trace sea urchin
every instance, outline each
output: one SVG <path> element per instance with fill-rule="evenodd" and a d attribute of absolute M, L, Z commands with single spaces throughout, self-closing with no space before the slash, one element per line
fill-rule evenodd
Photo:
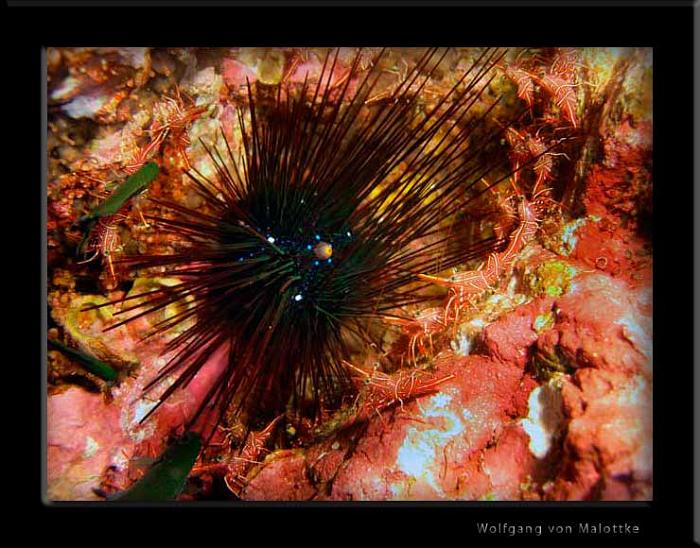
<path fill-rule="evenodd" d="M 173 202 L 156 202 L 167 214 L 148 217 L 157 229 L 176 234 L 177 244 L 172 253 L 126 257 L 133 269 L 164 270 L 182 280 L 174 287 L 135 296 L 139 300 L 121 310 L 133 314 L 114 327 L 178 302 L 187 304 L 180 313 L 156 323 L 154 333 L 163 333 L 178 325 L 187 327 L 169 341 L 166 350 L 174 355 L 148 387 L 156 386 L 167 377 L 176 377 L 159 398 L 161 402 L 190 382 L 215 351 L 225 348 L 228 363 L 217 381 L 209 390 L 188 427 L 213 412 L 215 425 L 227 410 L 271 418 L 291 408 L 300 415 L 315 416 L 321 407 L 336 405 L 352 386 L 344 363 L 357 343 L 380 344 L 381 320 L 402 315 L 405 306 L 433 299 L 417 275 L 452 267 L 493 251 L 501 242 L 494 237 L 476 240 L 454 225 L 457 213 L 487 188 L 482 182 L 487 175 L 493 185 L 507 178 L 507 157 L 497 152 L 503 129 L 488 120 L 497 100 L 486 97 L 492 71 L 505 52 L 485 49 L 448 92 L 427 109 L 420 95 L 445 56 L 429 49 L 386 98 L 370 101 L 379 79 L 378 57 L 362 77 L 361 54 L 356 55 L 344 84 L 331 83 L 339 53 L 327 56 L 316 84 L 306 81 L 296 87 L 281 84 L 262 101 L 249 83 L 247 108 L 237 111 L 243 152 L 238 156 L 227 135 L 225 150 L 203 142 L 212 163 L 212 176 L 192 168 L 187 174 L 205 206 L 195 209 Z"/>

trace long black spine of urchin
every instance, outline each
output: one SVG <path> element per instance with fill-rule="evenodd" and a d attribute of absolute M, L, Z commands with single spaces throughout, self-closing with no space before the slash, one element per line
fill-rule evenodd
<path fill-rule="evenodd" d="M 476 243 L 445 229 L 444 223 L 479 194 L 476 184 L 490 174 L 494 185 L 507 176 L 507 158 L 485 154 L 501 136 L 499 128 L 488 130 L 485 121 L 497 101 L 476 117 L 470 110 L 491 81 L 487 77 L 504 53 L 487 49 L 428 113 L 417 107 L 420 94 L 444 57 L 429 49 L 389 98 L 369 109 L 365 106 L 380 78 L 376 65 L 357 83 L 360 55 L 355 58 L 349 76 L 339 91 L 330 84 L 339 53 L 327 56 L 315 87 L 305 80 L 300 90 L 279 88 L 273 105 L 260 106 L 248 84 L 248 112 L 238 111 L 244 152 L 237 162 L 226 137 L 226 151 L 204 143 L 216 173 L 210 178 L 193 169 L 188 175 L 206 205 L 201 212 L 175 203 L 155 201 L 170 215 L 148 217 L 160 230 L 176 232 L 179 244 L 173 253 L 126 258 L 134 269 L 163 268 L 183 281 L 165 291 L 139 295 L 137 304 L 125 306 L 120 313 L 134 313 L 114 327 L 178 302 L 193 301 L 184 311 L 155 325 L 152 334 L 163 333 L 189 319 L 193 324 L 169 341 L 165 350 L 175 354 L 148 387 L 153 388 L 172 373 L 178 376 L 160 396 L 160 403 L 192 380 L 216 349 L 226 345 L 229 354 L 225 371 L 204 398 L 190 425 L 214 411 L 216 424 L 232 403 L 252 414 L 276 415 L 291 405 L 302 413 L 314 415 L 321 405 L 334 405 L 351 386 L 342 362 L 349 358 L 348 336 L 374 344 L 371 323 L 388 314 L 400 315 L 400 307 L 430 300 L 416 276 L 431 269 L 445 269 L 489 253 L 500 243 L 491 238 Z M 321 260 L 314 247 L 323 242 L 333 249 L 331 257 Z M 475 144 L 476 129 L 483 132 Z"/>

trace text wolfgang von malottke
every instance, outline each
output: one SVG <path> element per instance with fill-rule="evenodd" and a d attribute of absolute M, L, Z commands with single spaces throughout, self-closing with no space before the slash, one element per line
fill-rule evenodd
<path fill-rule="evenodd" d="M 480 534 L 515 536 L 520 535 L 532 535 L 536 536 L 549 535 L 585 534 L 592 535 L 635 535 L 640 533 L 639 525 L 623 522 L 618 523 L 598 522 L 581 522 L 566 524 L 513 524 L 506 522 L 476 522 L 477 530 Z"/>

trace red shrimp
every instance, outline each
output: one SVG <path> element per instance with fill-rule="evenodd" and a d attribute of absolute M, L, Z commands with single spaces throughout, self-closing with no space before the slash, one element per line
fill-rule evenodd
<path fill-rule="evenodd" d="M 236 497 L 240 497 L 246 485 L 246 474 L 252 465 L 259 464 L 259 457 L 267 450 L 265 447 L 275 428 L 284 415 L 280 415 L 274 419 L 261 431 L 250 433 L 243 447 L 237 455 L 227 454 L 221 462 L 210 464 L 198 464 L 193 467 L 191 474 L 195 476 L 207 474 L 223 475 L 226 486 Z"/>
<path fill-rule="evenodd" d="M 422 311 L 413 318 L 401 318 L 389 316 L 385 316 L 382 318 L 385 323 L 402 327 L 404 333 L 410 336 L 409 346 L 412 360 L 416 364 L 416 345 L 422 352 L 424 348 L 423 341 L 426 335 L 429 339 L 432 348 L 432 335 L 440 332 L 446 327 L 446 323 L 442 321 L 443 311 L 442 307 L 432 307 Z"/>
<path fill-rule="evenodd" d="M 561 111 L 567 120 L 571 123 L 574 128 L 578 127 L 577 111 L 577 99 L 576 94 L 573 88 L 578 87 L 579 84 L 573 84 L 556 74 L 548 73 L 541 77 L 537 77 L 537 80 L 542 86 L 553 98 L 557 106 Z"/>
<path fill-rule="evenodd" d="M 518 88 L 517 96 L 526 102 L 529 108 L 533 107 L 535 89 L 533 75 L 529 72 L 521 68 L 512 66 L 506 68 L 502 68 L 507 78 L 516 84 Z"/>
<path fill-rule="evenodd" d="M 374 370 L 371 374 L 346 361 L 342 362 L 353 371 L 352 377 L 360 393 L 357 398 L 360 403 L 358 411 L 353 422 L 368 420 L 373 413 L 380 415 L 380 412 L 398 403 L 403 408 L 404 402 L 410 399 L 436 392 L 440 385 L 454 378 L 454 374 L 440 376 L 421 370 L 402 370 L 390 375 Z"/>
<path fill-rule="evenodd" d="M 535 235 L 538 229 L 540 220 L 537 216 L 537 203 L 526 200 L 523 196 L 519 196 L 518 213 L 518 225 L 509 236 L 509 242 L 507 247 L 503 252 L 490 254 L 485 264 L 481 264 L 480 269 L 458 273 L 448 278 L 419 274 L 420 279 L 451 289 L 445 309 L 445 324 L 451 316 L 455 322 L 458 317 L 459 310 L 467 303 L 473 304 L 475 300 L 488 290 L 493 288 L 503 273 L 512 266 L 516 256 Z M 453 307 L 455 309 L 453 317 L 451 314 Z"/>

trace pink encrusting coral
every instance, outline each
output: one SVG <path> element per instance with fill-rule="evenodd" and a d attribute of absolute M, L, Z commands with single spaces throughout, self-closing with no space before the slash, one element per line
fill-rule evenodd
<path fill-rule="evenodd" d="M 544 296 L 521 306 L 485 328 L 481 352 L 464 357 L 447 350 L 435 359 L 438 374 L 455 373 L 455 379 L 446 383 L 436 395 L 424 396 L 373 419 L 360 440 L 351 446 L 342 435 L 333 443 L 326 441 L 301 451 L 272 453 L 251 478 L 243 498 L 253 500 L 274 500 L 280 492 L 303 494 L 303 498 L 342 500 L 608 499 L 613 501 L 651 498 L 651 321 L 648 289 L 635 291 L 606 275 L 585 272 L 573 278 L 570 291 L 558 298 Z M 527 358 L 536 351 L 562 355 L 572 372 L 547 383 L 538 382 L 525 368 Z M 555 310 L 554 325 L 539 335 L 536 330 L 537 317 Z"/>
<path fill-rule="evenodd" d="M 275 418 L 226 416 L 195 464 L 181 501 L 215 497 L 214 485 L 243 501 L 514 500 L 649 500 L 653 497 L 652 452 L 652 259 L 650 235 L 652 204 L 650 63 L 647 50 L 614 51 L 544 48 L 505 56 L 489 86 L 506 97 L 498 124 L 515 104 L 524 109 L 512 141 L 502 140 L 518 173 L 488 192 L 470 214 L 481 230 L 503 236 L 505 244 L 497 253 L 448 272 L 427 271 L 417 282 L 434 281 L 435 299 L 403 311 L 415 321 L 385 319 L 384 327 L 403 327 L 384 337 L 385 349 L 358 349 L 349 364 L 357 390 L 315 422 L 288 413 Z M 158 162 L 161 172 L 148 191 L 150 197 L 198 207 L 203 200 L 186 185 L 188 166 L 213 176 L 202 142 L 215 144 L 223 128 L 236 155 L 241 149 L 238 108 L 247 101 L 248 87 L 263 102 L 282 81 L 295 90 L 319 77 L 323 67 L 324 51 L 288 49 L 53 49 L 49 58 L 50 87 L 56 113 L 50 119 L 48 240 L 50 335 L 112 365 L 120 373 L 118 383 L 106 383 L 54 350 L 50 351 L 47 428 L 49 500 L 101 500 L 134 484 L 184 427 L 227 365 L 225 346 L 215 350 L 195 377 L 143 421 L 175 378 L 175 372 L 151 390 L 144 390 L 174 355 L 165 348 L 182 327 L 144 339 L 157 323 L 184 312 L 182 302 L 108 330 L 130 314 L 122 312 L 142 290 L 173 288 L 178 277 L 143 278 L 119 265 L 120 256 L 172 251 L 178 245 L 177 234 L 157 232 L 140 214 L 163 215 L 159 207 L 138 196 L 112 230 L 115 244 L 101 261 L 79 262 L 71 256 L 82 236 L 73 224 L 115 179 L 146 160 Z M 383 60 L 377 87 L 367 106 L 389 98 L 417 52 L 396 50 Z M 330 78 L 329 94 L 356 87 L 361 78 L 346 82 L 353 61 L 368 71 L 377 51 L 342 50 Z M 436 72 L 422 91 L 420 108 L 428 108 L 457 78 L 445 70 Z M 448 59 L 454 68 L 470 64 L 474 50 L 457 48 Z M 540 162 L 529 164 L 527 142 L 538 142 Z M 532 204 L 533 218 L 521 219 L 517 213 Z"/>
<path fill-rule="evenodd" d="M 156 341 L 147 346 L 137 345 L 133 332 L 123 328 L 109 332 L 106 343 L 115 348 L 134 348 L 140 363 L 140 375 L 128 377 L 117 387 L 111 389 L 108 400 L 103 394 L 89 392 L 77 387 L 70 387 L 49 397 L 47 413 L 48 437 L 48 497 L 54 500 L 101 500 L 99 492 L 112 493 L 126 488 L 145 471 L 146 466 L 133 466 L 138 461 L 149 464 L 162 453 L 170 436 L 182 433 L 182 425 L 193 413 L 225 365 L 222 356 L 223 349 L 216 352 L 183 392 L 168 400 L 149 421 L 140 422 L 158 400 L 159 390 L 144 396 L 144 387 L 167 362 L 168 355 L 161 353 L 165 341 Z"/>

